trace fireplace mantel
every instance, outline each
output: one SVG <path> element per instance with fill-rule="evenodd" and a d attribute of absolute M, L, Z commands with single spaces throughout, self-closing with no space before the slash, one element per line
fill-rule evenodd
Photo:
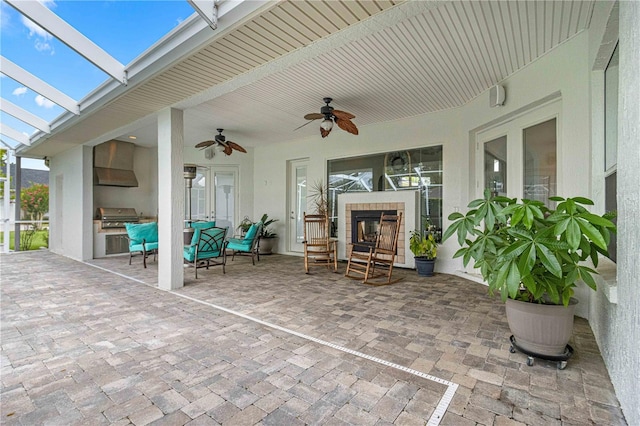
<path fill-rule="evenodd" d="M 351 211 L 374 210 L 397 210 L 398 213 L 402 212 L 403 216 L 399 236 L 397 257 L 395 265 L 399 267 L 414 268 L 415 264 L 413 256 L 409 248 L 409 240 L 410 232 L 419 226 L 417 209 L 419 197 L 419 191 L 380 191 L 378 192 L 348 193 L 338 195 L 338 258 L 347 260 L 347 248 L 351 240 Z"/>

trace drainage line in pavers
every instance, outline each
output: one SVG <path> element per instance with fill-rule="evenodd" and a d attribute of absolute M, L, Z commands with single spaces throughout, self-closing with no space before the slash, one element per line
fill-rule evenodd
<path fill-rule="evenodd" d="M 252 317 L 248 315 L 182 294 L 169 290 L 162 290 L 141 280 L 86 262 L 81 262 L 93 267 L 148 286 L 154 289 L 170 293 L 182 298 L 211 307 L 216 309 L 277 330 L 338 350 L 342 352 L 399 370 L 447 386 L 446 390 L 428 421 L 426 426 L 438 426 L 444 415 L 458 387 L 458 384 L 427 374 L 417 370 L 388 361 L 329 342 L 310 336 Z"/>
<path fill-rule="evenodd" d="M 445 385 L 448 387 L 427 423 L 428 426 L 437 426 L 443 417 L 457 389 L 458 384 L 430 375 L 408 367 L 397 364 L 329 342 L 288 329 L 223 307 L 182 294 L 170 291 L 172 294 L 222 311 L 257 323 L 322 345 L 374 362 L 432 381 Z"/>

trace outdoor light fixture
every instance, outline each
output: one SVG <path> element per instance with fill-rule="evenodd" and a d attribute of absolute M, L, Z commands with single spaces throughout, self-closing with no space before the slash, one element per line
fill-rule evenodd
<path fill-rule="evenodd" d="M 325 131 L 329 131 L 331 130 L 333 126 L 333 122 L 331 119 L 325 118 L 321 123 L 321 128 L 325 130 Z"/>

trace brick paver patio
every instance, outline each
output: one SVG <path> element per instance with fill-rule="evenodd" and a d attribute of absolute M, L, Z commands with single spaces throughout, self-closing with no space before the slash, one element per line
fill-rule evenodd
<path fill-rule="evenodd" d="M 522 353 L 510 354 L 504 305 L 487 297 L 485 286 L 452 275 L 439 274 L 432 278 L 419 278 L 414 271 L 397 271 L 405 279 L 393 286 L 371 287 L 319 268 L 305 276 L 302 258 L 278 255 L 266 256 L 254 267 L 247 257 L 229 261 L 225 276 L 220 268 L 200 270 L 195 281 L 192 269 L 185 269 L 185 287 L 172 293 L 156 289 L 157 264 L 151 261 L 146 271 L 137 257 L 129 267 L 127 257 L 114 257 L 82 263 L 44 251 L 0 255 L 1 281 L 1 424 L 120 425 L 134 424 L 201 425 L 292 425 L 315 424 L 340 425 L 422 425 L 428 422 L 450 425 L 626 425 L 589 324 L 577 318 L 572 345 L 576 351 L 565 370 L 557 370 L 555 363 L 538 360 L 529 368 Z M 442 417 L 439 410 L 453 390 L 453 396 Z"/>

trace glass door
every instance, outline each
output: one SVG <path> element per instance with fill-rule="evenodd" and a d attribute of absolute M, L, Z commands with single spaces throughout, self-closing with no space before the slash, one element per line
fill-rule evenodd
<path fill-rule="evenodd" d="M 190 198 L 191 203 L 185 202 L 185 221 L 191 220 L 196 221 L 216 221 L 216 226 L 223 227 L 228 227 L 228 236 L 232 236 L 238 223 L 236 218 L 238 196 L 237 191 L 237 170 L 226 168 L 209 168 L 198 166 L 196 176 L 191 183 L 191 189 L 185 184 L 186 196 Z"/>
<path fill-rule="evenodd" d="M 557 157 L 558 146 L 557 135 L 557 120 L 559 106 L 557 102 L 535 110 L 502 124 L 477 134 L 477 161 L 476 165 L 477 175 L 477 197 L 482 197 L 485 189 L 489 189 L 493 195 L 532 199 L 540 201 L 550 206 L 552 202 L 547 199 L 557 194 L 558 182 Z"/>
<path fill-rule="evenodd" d="M 288 172 L 289 172 L 288 198 L 290 215 L 288 219 L 289 241 L 289 250 L 293 252 L 303 252 L 304 248 L 302 243 L 304 238 L 304 213 L 308 211 L 307 202 L 307 191 L 308 187 L 307 172 L 308 160 L 294 160 L 289 162 Z"/>
<path fill-rule="evenodd" d="M 214 200 L 212 212 L 217 227 L 228 227 L 227 236 L 233 236 L 237 223 L 236 219 L 237 187 L 237 173 L 233 170 L 213 170 L 213 180 L 214 182 L 212 199 Z"/>

